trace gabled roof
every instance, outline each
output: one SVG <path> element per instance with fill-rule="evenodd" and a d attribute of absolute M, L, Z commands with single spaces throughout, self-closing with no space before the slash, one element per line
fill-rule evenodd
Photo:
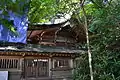
<path fill-rule="evenodd" d="M 40 30 L 43 29 L 41 30 L 45 29 L 58 27 L 64 27 L 64 24 L 65 26 L 67 22 L 70 22 L 68 20 L 61 23 L 53 24 L 47 24 L 35 23 L 29 24 L 29 26 L 28 30 Z"/>

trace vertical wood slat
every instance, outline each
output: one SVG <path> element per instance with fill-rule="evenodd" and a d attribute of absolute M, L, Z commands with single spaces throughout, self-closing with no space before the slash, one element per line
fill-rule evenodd
<path fill-rule="evenodd" d="M 6 59 L 4 59 L 4 68 L 6 68 Z"/>
<path fill-rule="evenodd" d="M 8 68 L 8 63 L 9 59 L 6 60 L 7 67 L 5 68 Z"/>
<path fill-rule="evenodd" d="M 2 69 L 4 66 L 4 59 L 2 59 Z"/>
<path fill-rule="evenodd" d="M 19 60 L 15 60 L 15 67 L 19 69 L 20 69 L 20 60 L 18 61 Z M 17 67 L 17 65 L 18 65 L 18 66 Z"/>
<path fill-rule="evenodd" d="M 3 66 L 3 59 L 1 59 L 1 69 Z"/>
<path fill-rule="evenodd" d="M 1 67 L 2 69 L 3 62 L 2 58 L 1 61 Z"/>
<path fill-rule="evenodd" d="M 2 62 L 0 58 L 0 60 L 0 67 L 1 69 L 1 64 Z"/>
<path fill-rule="evenodd" d="M 10 59 L 7 59 L 6 62 L 6 68 L 8 68 L 8 60 Z"/>
<path fill-rule="evenodd" d="M 4 68 L 4 59 L 2 59 L 3 63 L 2 68 Z"/>
<path fill-rule="evenodd" d="M 8 58 L 8 64 L 7 68 L 9 68 L 9 66 L 10 60 Z"/>
<path fill-rule="evenodd" d="M 1 62 L 0 68 L 2 68 L 2 58 L 1 60 L 0 58 Z"/>
<path fill-rule="evenodd" d="M 13 58 L 12 61 L 12 68 L 14 68 L 14 64 L 13 64 L 15 60 Z"/>
<path fill-rule="evenodd" d="M 10 65 L 9 65 L 11 69 L 11 59 L 9 59 L 10 61 Z"/>

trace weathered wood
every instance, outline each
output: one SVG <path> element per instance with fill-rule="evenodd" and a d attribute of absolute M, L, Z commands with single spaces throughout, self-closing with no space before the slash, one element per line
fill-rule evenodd
<path fill-rule="evenodd" d="M 19 65 L 20 63 L 19 58 L 13 58 L 5 57 L 7 58 L 1 57 L 0 58 L 0 69 L 19 69 Z"/>
<path fill-rule="evenodd" d="M 34 78 L 41 77 L 45 77 L 49 76 L 48 63 L 48 59 L 42 59 L 38 58 L 36 59 L 25 59 L 25 70 L 26 78 Z"/>

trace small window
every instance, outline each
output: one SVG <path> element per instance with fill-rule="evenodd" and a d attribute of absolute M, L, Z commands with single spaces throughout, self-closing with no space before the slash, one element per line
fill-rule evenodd
<path fill-rule="evenodd" d="M 60 59 L 62 60 L 55 60 L 54 63 L 54 67 L 56 68 L 69 67 L 69 62 L 66 58 L 66 60 L 62 59 L 64 60 Z"/>
<path fill-rule="evenodd" d="M 0 57 L 0 69 L 17 69 L 18 67 L 18 61 L 20 60 L 16 59 L 1 59 Z"/>

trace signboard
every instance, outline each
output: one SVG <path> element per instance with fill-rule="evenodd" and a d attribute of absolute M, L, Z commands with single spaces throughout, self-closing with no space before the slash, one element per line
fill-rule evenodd
<path fill-rule="evenodd" d="M 0 71 L 0 80 L 8 80 L 8 71 Z"/>

